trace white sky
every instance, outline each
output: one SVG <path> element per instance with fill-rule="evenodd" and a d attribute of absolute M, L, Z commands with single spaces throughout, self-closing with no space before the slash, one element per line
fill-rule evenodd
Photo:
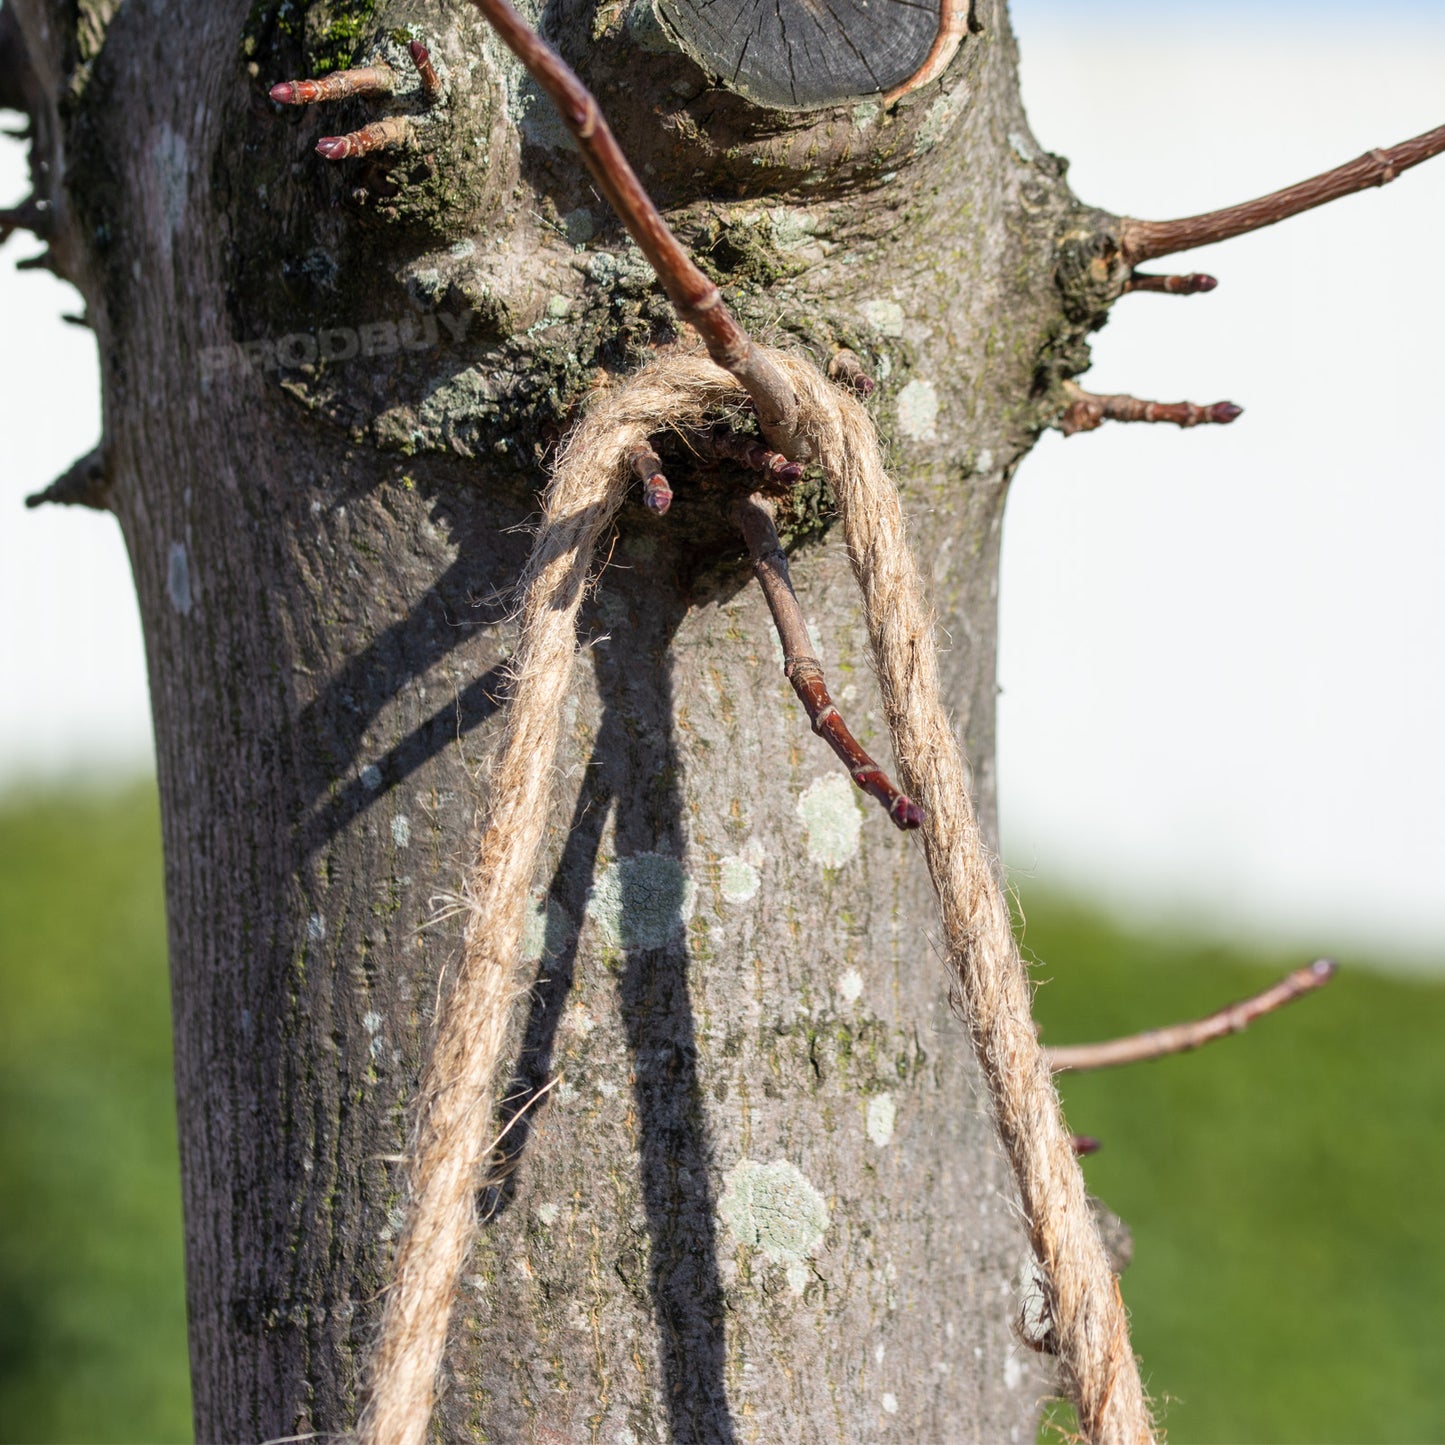
<path fill-rule="evenodd" d="M 1003 573 L 1000 756 L 1004 848 L 1017 876 L 1071 885 L 1123 906 L 1189 912 L 1212 932 L 1269 929 L 1323 950 L 1349 944 L 1445 960 L 1445 468 L 1440 460 L 1445 363 L 1445 291 L 1438 268 L 1445 225 L 1445 157 L 1375 191 L 1181 261 L 1221 277 L 1210 297 L 1126 297 L 1097 341 L 1089 386 L 1172 400 L 1235 400 L 1248 410 L 1231 429 L 1111 428 L 1066 440 L 1051 433 L 1022 467 L 1008 510 Z M 1257 194 L 1445 122 L 1445 16 L 1423 5 L 1370 7 L 1368 28 L 1341 5 L 1216 6 L 1170 20 L 1170 7 L 1017 1 L 1026 97 L 1039 141 L 1072 159 L 1071 182 L 1085 200 L 1144 217 L 1183 215 Z M 16 236 L 0 256 L 0 787 L 23 786 L 64 774 L 119 777 L 151 766 L 145 675 L 133 594 L 116 524 L 98 514 L 19 507 L 99 436 L 91 334 L 58 321 L 75 295 L 48 275 L 9 270 L 36 243 Z M 22 147 L 0 144 L 0 202 L 25 192 Z"/>
<path fill-rule="evenodd" d="M 1174 263 L 1218 275 L 1221 286 L 1208 297 L 1125 297 L 1097 341 L 1089 386 L 1169 400 L 1234 400 L 1248 409 L 1231 428 L 1114 427 L 1066 440 L 1051 434 L 1022 467 L 1006 516 L 1001 621 L 1000 782 L 1005 851 L 1017 874 L 1072 884 L 1108 900 L 1192 912 L 1212 931 L 1263 925 L 1324 949 L 1347 943 L 1445 956 L 1445 468 L 1445 291 L 1440 280 L 1445 158 L 1372 191 Z M 1341 7 L 1288 7 L 1271 22 L 1224 10 L 1112 27 L 1096 5 L 1070 11 L 1029 0 L 1019 6 L 1025 96 L 1040 143 L 1070 157 L 1077 194 L 1119 212 L 1163 219 L 1245 199 L 1445 122 L 1445 13 L 1423 7 L 1356 9 L 1369 23 L 1340 24 Z"/>

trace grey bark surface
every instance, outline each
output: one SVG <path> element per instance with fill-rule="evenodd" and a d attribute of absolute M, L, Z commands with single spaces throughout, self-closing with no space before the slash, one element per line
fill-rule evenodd
<path fill-rule="evenodd" d="M 559 124 L 465 5 L 6 1 L 19 27 L 59 270 L 79 284 L 97 330 L 106 411 L 103 455 L 145 617 L 164 822 L 197 1438 L 230 1442 L 348 1430 L 399 1216 L 408 1109 L 459 937 L 445 900 L 461 886 L 505 682 L 510 603 L 547 454 L 588 390 L 676 337 L 661 291 L 594 194 Z M 1047 1381 L 1013 1331 L 1025 1235 L 930 928 L 934 905 L 920 854 L 849 783 L 794 701 L 717 474 L 667 458 L 678 497 L 665 523 L 630 505 L 587 609 L 573 723 L 538 890 L 537 987 L 519 1031 L 506 1181 L 479 1202 L 486 1219 L 456 1311 L 436 1434 L 449 1442 L 1027 1440 Z M 948 72 L 901 103 L 781 114 L 718 85 L 676 46 L 650 5 L 559 3 L 545 26 L 594 88 L 655 194 L 750 326 L 819 360 L 846 344 L 866 358 L 949 650 L 946 677 L 985 820 L 992 818 L 997 551 L 1007 481 L 1086 358 L 1082 336 L 1122 284 L 1108 219 L 1080 208 L 1028 135 L 1003 3 L 986 3 Z M 889 758 L 855 591 L 815 483 L 785 520 L 794 574 L 836 698 L 866 748 Z M 284 115 L 264 98 L 270 83 L 352 60 L 404 59 L 405 25 L 427 40 L 449 90 L 446 106 L 424 114 L 415 95 Z M 418 114 L 414 149 L 328 169 L 313 142 L 399 108 Z"/>

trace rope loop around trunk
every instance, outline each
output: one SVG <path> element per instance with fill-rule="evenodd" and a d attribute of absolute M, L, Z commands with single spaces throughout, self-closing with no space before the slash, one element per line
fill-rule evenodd
<path fill-rule="evenodd" d="M 497 1108 L 496 1091 L 518 1003 L 529 991 L 520 956 L 525 911 L 540 852 L 577 648 L 576 621 L 598 545 L 633 481 L 629 457 L 651 434 L 704 424 L 745 401 L 738 382 L 700 355 L 673 353 L 599 394 L 563 445 L 544 499 L 543 519 L 521 585 L 520 628 L 501 746 L 491 773 L 488 815 L 465 890 L 466 924 L 460 969 L 439 1017 L 435 1045 L 419 1092 L 408 1179 L 409 1200 L 358 1432 L 362 1445 L 421 1445 L 427 1434 L 457 1283 L 476 1230 L 475 1199 L 485 1177 Z M 865 613 L 897 762 L 907 790 L 927 811 L 922 837 L 956 982 L 955 996 L 989 1087 L 999 1132 L 1012 1165 L 1032 1243 L 1047 1280 L 1053 1342 L 1085 1439 L 1098 1445 L 1147 1445 L 1154 1437 L 1119 1291 L 1099 1237 L 1048 1065 L 1032 1024 L 1030 984 L 1016 945 L 996 861 L 984 845 L 970 799 L 967 768 L 940 695 L 933 615 L 907 539 L 899 493 L 886 471 L 872 420 L 859 402 L 798 356 L 771 350 L 800 400 L 799 428 L 832 483 Z"/>

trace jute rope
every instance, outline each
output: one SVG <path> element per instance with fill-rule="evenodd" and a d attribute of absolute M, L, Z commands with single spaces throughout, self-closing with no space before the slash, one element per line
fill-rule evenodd
<path fill-rule="evenodd" d="M 512 696 L 490 788 L 489 813 L 467 888 L 467 921 L 460 972 L 445 1005 L 421 1093 L 409 1176 L 410 1206 L 371 1368 L 369 1398 L 357 1432 L 364 1445 L 421 1445 L 427 1432 L 457 1281 L 475 1231 L 475 1204 L 492 1138 L 496 1087 L 517 1004 L 528 988 L 518 957 L 529 891 L 540 849 L 576 648 L 575 625 L 597 542 L 628 492 L 631 448 L 666 426 L 696 426 L 742 399 L 737 382 L 700 356 L 673 356 L 601 395 L 564 446 L 544 500 L 544 516 L 524 578 Z M 923 836 L 963 1013 L 990 1090 L 1036 1251 L 1048 1281 L 1055 1347 L 1086 1438 L 1101 1445 L 1143 1445 L 1153 1437 L 1121 1299 L 1097 1232 L 1047 1063 L 1032 1027 L 1030 993 L 993 861 L 984 847 L 969 799 L 965 766 L 940 699 L 932 618 L 906 538 L 899 497 L 884 468 L 869 414 L 803 360 L 773 352 L 797 390 L 805 431 L 834 485 L 859 584 L 904 787 L 928 810 Z"/>

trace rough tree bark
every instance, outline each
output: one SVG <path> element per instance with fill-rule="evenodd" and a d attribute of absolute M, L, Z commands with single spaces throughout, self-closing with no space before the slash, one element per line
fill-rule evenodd
<path fill-rule="evenodd" d="M 80 287 L 99 340 L 106 433 L 88 485 L 121 519 L 145 618 L 164 821 L 198 1437 L 229 1442 L 349 1429 L 396 1221 L 406 1113 L 457 934 L 444 902 L 461 880 L 509 653 L 508 607 L 547 454 L 588 390 L 677 338 L 676 321 L 535 88 L 460 2 L 5 0 L 3 99 L 33 114 L 37 179 L 54 267 Z M 586 614 L 587 652 L 538 905 L 538 983 L 519 1049 L 507 1182 L 493 1194 L 456 1315 L 437 1430 L 446 1440 L 652 1442 L 1027 1439 L 1045 1383 L 1013 1329 L 1025 1237 L 928 925 L 931 895 L 917 850 L 850 787 L 797 708 L 716 477 L 674 448 L 665 458 L 678 496 L 666 521 L 630 506 Z M 648 0 L 552 0 L 543 26 L 592 86 L 659 201 L 755 333 L 826 359 L 845 344 L 866 358 L 950 649 L 947 676 L 985 820 L 992 815 L 998 525 L 1010 476 L 1088 362 L 1084 338 L 1127 280 L 1114 219 L 1080 205 L 1028 132 L 1003 0 L 980 0 L 948 70 L 891 106 L 866 96 L 814 109 L 768 108 L 710 77 Z M 794 569 L 833 690 L 866 747 L 888 758 L 856 595 L 815 478 L 785 517 Z M 267 87 L 354 61 L 391 60 L 405 77 L 396 98 L 283 113 Z M 413 148 L 328 167 L 313 142 L 397 111 L 417 115 Z M 443 106 L 423 112 L 403 47 L 412 32 L 428 42 L 447 90 Z"/>

